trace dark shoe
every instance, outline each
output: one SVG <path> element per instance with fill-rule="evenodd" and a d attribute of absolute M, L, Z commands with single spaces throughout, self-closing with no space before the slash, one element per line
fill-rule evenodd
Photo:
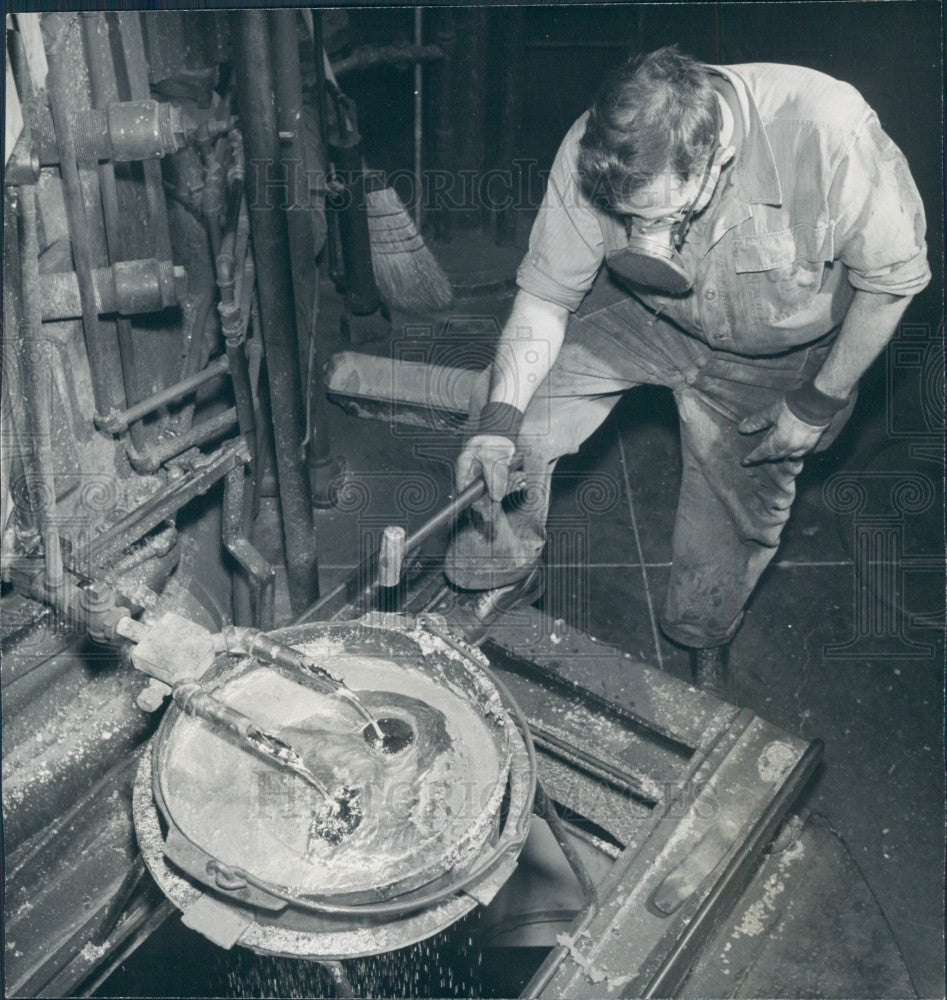
<path fill-rule="evenodd" d="M 494 622 L 517 607 L 530 605 L 540 598 L 544 591 L 544 574 L 541 567 L 536 567 L 524 578 L 510 585 L 486 591 L 477 597 L 471 609 L 478 623 L 464 630 L 464 638 L 469 644 L 477 645 L 486 639 Z"/>
<path fill-rule="evenodd" d="M 715 647 L 699 648 L 691 648 L 690 655 L 692 676 L 694 685 L 726 699 L 732 694 L 728 664 L 729 645 L 720 645 Z"/>

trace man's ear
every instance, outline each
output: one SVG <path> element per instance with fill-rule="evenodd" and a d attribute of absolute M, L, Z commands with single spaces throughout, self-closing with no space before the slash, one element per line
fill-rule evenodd
<path fill-rule="evenodd" d="M 715 155 L 715 165 L 719 167 L 724 167 L 732 161 L 736 152 L 736 148 L 732 144 L 725 147 L 719 147 Z"/>

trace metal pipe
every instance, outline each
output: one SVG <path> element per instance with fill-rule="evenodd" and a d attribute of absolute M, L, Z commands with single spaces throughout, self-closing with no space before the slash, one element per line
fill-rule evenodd
<path fill-rule="evenodd" d="M 328 204 L 338 219 L 345 274 L 345 304 L 350 313 L 359 316 L 369 316 L 381 307 L 381 300 L 374 277 L 367 212 L 367 201 L 360 134 L 352 114 L 353 106 L 344 95 L 336 95 L 336 118 L 338 127 L 331 132 L 329 151 L 338 185 L 337 192 L 330 193 Z"/>
<path fill-rule="evenodd" d="M 417 186 L 417 193 L 415 201 L 414 221 L 419 234 L 422 227 L 423 182 L 422 169 L 423 127 L 423 65 L 419 59 L 414 66 L 414 169 Z M 417 6 L 414 10 L 414 23 L 415 47 L 421 50 L 423 41 L 423 7 Z"/>
<path fill-rule="evenodd" d="M 151 100 L 151 93 L 148 72 L 149 64 L 145 50 L 140 13 L 136 11 L 126 11 L 116 14 L 124 52 L 130 95 L 133 101 Z M 162 179 L 161 166 L 155 159 L 142 161 L 149 217 L 155 228 L 157 256 L 163 260 L 172 259 L 171 239 Z"/>
<path fill-rule="evenodd" d="M 434 102 L 438 110 L 436 126 L 436 160 L 438 168 L 447 176 L 452 167 L 451 154 L 453 140 L 452 89 L 452 65 L 457 34 L 453 10 L 447 6 L 437 11 L 437 23 L 435 38 L 445 58 L 436 69 L 434 83 Z M 450 242 L 452 227 L 452 213 L 446 204 L 434 212 L 435 234 L 437 239 L 443 242 Z"/>
<path fill-rule="evenodd" d="M 190 449 L 207 443 L 228 432 L 237 425 L 236 408 L 230 408 L 215 416 L 195 425 L 185 434 L 168 438 L 163 444 L 154 446 L 142 453 L 128 451 L 129 459 L 136 470 L 146 472 L 155 472 L 164 463 Z"/>
<path fill-rule="evenodd" d="M 20 187 L 20 228 L 19 253 L 22 272 L 22 289 L 24 332 L 25 387 L 33 440 L 34 464 L 42 493 L 39 517 L 44 549 L 46 586 L 55 592 L 63 586 L 64 576 L 56 514 L 56 487 L 51 438 L 51 401 L 48 382 L 52 377 L 51 366 L 42 337 L 41 307 L 39 298 L 38 231 L 34 188 L 30 186 Z"/>
<path fill-rule="evenodd" d="M 337 78 L 353 71 L 361 70 L 377 65 L 391 65 L 398 67 L 436 62 L 444 58 L 444 54 L 437 45 L 422 45 L 415 32 L 415 45 L 404 44 L 382 45 L 367 44 L 354 49 L 350 55 L 331 64 L 333 73 Z"/>
<path fill-rule="evenodd" d="M 32 101 L 34 94 L 33 84 L 22 36 L 19 30 L 7 30 L 10 63 L 14 79 L 17 94 L 21 107 L 25 107 Z"/>
<path fill-rule="evenodd" d="M 236 466 L 225 477 L 223 509 L 223 542 L 227 549 L 248 575 L 253 603 L 253 616 L 255 628 L 265 631 L 272 629 L 275 623 L 275 570 L 253 545 L 247 533 L 248 483 L 243 470 Z"/>
<path fill-rule="evenodd" d="M 115 523 L 80 549 L 66 554 L 66 563 L 68 570 L 92 577 L 92 570 L 101 565 L 109 558 L 140 539 L 160 523 L 168 519 L 193 498 L 204 493 L 237 464 L 246 462 L 249 457 L 245 443 L 226 443 L 206 459 L 199 469 L 172 480 L 167 487 Z"/>
<path fill-rule="evenodd" d="M 296 12 L 291 9 L 269 11 L 270 28 L 274 54 L 280 54 L 273 61 L 278 126 L 281 132 L 293 136 L 281 144 L 283 164 L 288 182 L 287 217 L 296 308 L 299 357 L 307 415 L 308 458 L 311 465 L 325 464 L 332 456 L 324 407 L 325 388 L 316 340 L 319 275 L 315 260 L 317 252 L 313 214 L 324 214 L 323 204 L 313 205 L 310 199 L 309 179 L 320 167 L 314 162 L 310 144 L 303 141 L 303 103 L 296 28 Z M 304 170 L 301 178 L 298 169 L 300 161 Z"/>
<path fill-rule="evenodd" d="M 97 12 L 83 12 L 80 18 L 89 71 L 93 107 L 98 110 L 106 108 L 110 102 L 118 100 L 118 91 L 104 14 Z M 114 264 L 126 256 L 114 167 L 110 160 L 98 164 L 109 263 Z M 126 316 L 117 316 L 116 324 L 124 387 L 126 406 L 137 402 L 141 397 L 134 339 L 131 324 Z M 131 430 L 132 445 L 140 449 L 146 444 L 141 424 L 136 424 Z M 82 136 L 76 135 L 77 155 L 81 158 Z"/>
<path fill-rule="evenodd" d="M 202 384 L 219 375 L 227 374 L 230 370 L 229 356 L 222 356 L 207 365 L 203 370 L 174 384 L 122 411 L 114 411 L 102 417 L 97 417 L 96 421 L 99 426 L 110 433 L 120 433 L 135 421 L 187 395 Z"/>
<path fill-rule="evenodd" d="M 119 313 L 121 322 L 125 316 L 159 311 L 176 304 L 186 296 L 187 274 L 183 267 L 173 265 L 171 261 L 146 260 L 115 260 L 110 267 L 97 267 L 92 270 L 92 279 L 95 307 L 99 315 Z M 52 321 L 79 317 L 82 313 L 79 276 L 73 271 L 59 271 L 41 275 L 43 321 Z"/>
<path fill-rule="evenodd" d="M 266 365 L 271 398 L 279 403 L 273 410 L 273 428 L 280 501 L 291 604 L 295 613 L 304 610 L 318 594 L 318 570 L 308 477 L 300 447 L 304 434 L 304 418 L 298 357 L 292 284 L 284 253 L 289 241 L 285 216 L 264 191 L 251 194 L 249 212 L 256 257 Z M 235 71 L 240 114 L 248 161 L 259 165 L 274 165 L 280 161 L 269 39 L 265 11 L 248 10 L 230 13 Z"/>
<path fill-rule="evenodd" d="M 324 47 L 322 12 L 304 8 L 302 15 L 312 38 L 316 89 L 316 105 L 320 141 L 323 157 L 328 157 L 329 141 L 327 87 L 327 73 L 331 70 L 331 66 L 327 67 L 327 57 Z M 326 222 L 326 262 L 328 273 L 338 292 L 344 291 L 344 272 L 342 267 L 340 244 L 341 237 L 336 213 L 327 213 Z M 329 165 L 327 161 L 325 165 L 326 183 L 329 179 Z"/>
<path fill-rule="evenodd" d="M 537 783 L 534 802 L 537 814 L 545 819 L 576 878 L 583 893 L 587 910 L 582 914 L 586 918 L 592 914 L 598 906 L 598 894 L 596 886 L 569 837 L 552 802 L 548 797 L 541 785 Z"/>
<path fill-rule="evenodd" d="M 57 141 L 73 258 L 78 276 L 82 310 L 83 329 L 89 362 L 96 412 L 105 413 L 116 407 L 117 383 L 115 365 L 116 345 L 99 321 L 95 302 L 89 236 L 90 228 L 98 221 L 87 218 L 78 168 L 71 117 L 69 110 L 75 82 L 70 64 L 65 57 L 65 40 L 74 16 L 58 13 L 43 14 L 42 24 L 48 66 L 47 85 Z"/>

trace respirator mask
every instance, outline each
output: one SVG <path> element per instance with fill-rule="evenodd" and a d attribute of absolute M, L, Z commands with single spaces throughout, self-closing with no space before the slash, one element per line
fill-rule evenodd
<path fill-rule="evenodd" d="M 673 213 L 650 220 L 631 215 L 625 218 L 627 245 L 606 253 L 606 262 L 614 277 L 626 284 L 672 294 L 688 293 L 694 281 L 687 271 L 680 250 L 684 242 L 697 206 L 700 202 L 712 172 L 716 156 L 715 150 L 708 159 L 697 194 L 690 202 Z"/>

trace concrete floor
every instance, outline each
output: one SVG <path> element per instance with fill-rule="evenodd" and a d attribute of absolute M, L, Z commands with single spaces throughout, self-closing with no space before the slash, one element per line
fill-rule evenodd
<path fill-rule="evenodd" d="M 733 655 L 744 703 L 789 732 L 825 742 L 824 764 L 800 806 L 824 814 L 849 847 L 893 929 L 920 997 L 944 996 L 944 822 L 943 469 L 937 428 L 916 408 L 918 382 L 911 364 L 890 367 L 880 360 L 866 380 L 854 421 L 827 455 L 812 457 L 799 481 L 796 505 L 781 548 L 751 600 Z M 680 473 L 676 415 L 669 391 L 646 388 L 631 392 L 578 454 L 560 463 L 551 515 L 546 611 L 677 676 L 687 676 L 687 655 L 661 637 L 655 619 L 669 571 L 670 541 Z M 417 524 L 446 502 L 457 437 L 355 418 L 330 406 L 333 450 L 346 456 L 348 471 L 342 506 L 318 516 L 322 593 L 342 580 L 386 523 Z M 396 322 L 391 342 L 363 345 L 374 354 L 419 347 L 425 358 L 447 349 L 456 362 L 475 365 L 510 305 L 512 292 L 457 301 L 451 325 Z M 490 242 L 475 234 L 438 250 L 451 270 L 480 259 L 480 274 L 489 277 Z M 890 543 L 876 562 L 854 557 L 856 532 L 885 531 Z M 866 503 L 858 513 L 845 506 L 846 491 L 831 489 L 841 473 L 854 473 Z M 331 336 L 336 306 L 331 292 L 323 298 L 322 328 Z M 579 491 L 590 481 L 597 485 L 597 499 Z"/>

